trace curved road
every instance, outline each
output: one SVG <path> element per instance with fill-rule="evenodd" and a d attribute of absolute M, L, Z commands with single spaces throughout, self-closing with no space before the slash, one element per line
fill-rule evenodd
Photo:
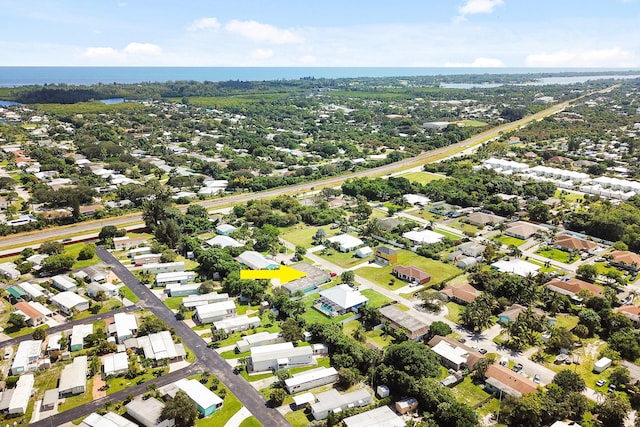
<path fill-rule="evenodd" d="M 209 209 L 242 203 L 250 200 L 272 198 L 280 195 L 305 192 L 312 189 L 338 185 L 348 179 L 370 176 L 380 176 L 438 159 L 497 137 L 502 133 L 524 126 L 533 121 L 537 121 L 563 110 L 579 97 L 575 99 L 563 102 L 514 122 L 504 124 L 483 132 L 461 142 L 425 152 L 417 156 L 379 167 L 305 183 L 258 192 L 251 192 L 236 194 L 222 198 L 193 202 Z M 5 236 L 0 238 L 0 249 L 15 248 L 18 252 L 23 247 L 30 246 L 36 242 L 52 239 L 57 239 L 66 235 L 72 235 L 93 232 L 107 225 L 121 226 L 142 222 L 142 217 L 140 213 L 132 213 L 124 216 L 84 222 L 56 228 L 34 231 L 21 234 Z"/>

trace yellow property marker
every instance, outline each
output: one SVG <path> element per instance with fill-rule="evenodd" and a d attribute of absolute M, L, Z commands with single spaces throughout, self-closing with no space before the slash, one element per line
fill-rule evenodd
<path fill-rule="evenodd" d="M 240 279 L 279 279 L 281 285 L 299 278 L 307 276 L 307 273 L 302 272 L 286 266 L 282 264 L 278 270 L 240 270 Z"/>

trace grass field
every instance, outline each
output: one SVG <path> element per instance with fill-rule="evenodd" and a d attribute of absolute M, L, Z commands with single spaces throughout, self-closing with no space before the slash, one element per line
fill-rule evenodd
<path fill-rule="evenodd" d="M 407 250 L 398 250 L 398 264 L 406 266 L 412 265 L 422 269 L 431 275 L 431 283 L 439 283 L 443 281 L 454 277 L 461 273 L 461 270 L 451 264 L 446 264 L 442 262 L 423 257 Z M 378 268 L 366 266 L 358 269 L 355 273 L 381 286 L 394 290 L 406 286 L 406 282 L 396 279 L 393 286 L 389 286 L 390 279 L 394 278 L 391 273 L 393 267 L 389 266 Z"/>
<path fill-rule="evenodd" d="M 428 172 L 411 172 L 406 174 L 401 175 L 399 176 L 420 184 L 425 184 L 432 181 L 443 179 L 447 179 L 448 177 L 444 175 L 437 174 Z"/>
<path fill-rule="evenodd" d="M 124 297 L 128 299 L 130 301 L 134 303 L 136 303 L 140 300 L 139 299 L 131 290 L 131 289 L 126 286 L 123 286 L 119 289 L 122 289 L 124 292 Z"/>
<path fill-rule="evenodd" d="M 429 221 L 433 223 L 440 221 L 443 217 L 432 213 L 426 210 L 420 209 L 421 210 L 409 212 L 411 213 L 409 214 Z"/>
<path fill-rule="evenodd" d="M 465 120 L 457 123 L 465 127 L 482 127 L 487 126 L 487 123 L 481 121 L 473 120 Z"/>
<path fill-rule="evenodd" d="M 324 259 L 345 269 L 353 267 L 364 262 L 364 260 L 355 256 L 355 251 L 349 252 L 343 252 L 337 251 L 333 249 L 328 249 L 324 255 L 320 252 L 315 253 Z"/>
<path fill-rule="evenodd" d="M 87 381 L 86 385 L 86 389 L 85 393 L 65 398 L 64 403 L 61 403 L 58 407 L 59 412 L 61 412 L 83 405 L 92 401 L 93 399 L 92 395 L 93 377 Z"/>
<path fill-rule="evenodd" d="M 330 229 L 329 225 L 318 227 L 311 227 L 300 224 L 281 234 L 280 237 L 285 240 L 297 246 L 308 248 L 312 246 L 312 238 L 321 227 L 326 233 L 326 237 L 330 237 L 334 235 L 343 233 L 338 229 Z"/>
<path fill-rule="evenodd" d="M 467 376 L 463 381 L 451 389 L 453 393 L 458 401 L 473 406 L 481 402 L 490 395 L 480 387 L 472 382 L 470 376 Z"/>
<path fill-rule="evenodd" d="M 301 409 L 296 411 L 285 414 L 285 418 L 291 423 L 293 427 L 307 427 L 310 422 L 312 421 L 311 417 L 307 417 L 304 410 Z"/>
<path fill-rule="evenodd" d="M 241 422 L 239 427 L 262 427 L 262 425 L 254 416 L 250 416 L 252 417 L 247 418 Z"/>
<path fill-rule="evenodd" d="M 550 247 L 544 247 L 546 248 L 541 248 L 535 251 L 535 254 L 542 256 L 546 258 L 564 263 L 570 264 L 574 262 L 580 258 L 576 256 L 571 257 L 570 253 L 565 251 Z"/>
<path fill-rule="evenodd" d="M 448 227 L 454 228 L 459 230 L 463 232 L 474 233 L 474 234 L 479 232 L 482 229 L 478 227 L 473 225 L 456 220 L 456 221 L 447 224 Z"/>
<path fill-rule="evenodd" d="M 446 305 L 448 312 L 446 318 L 454 322 L 458 323 L 459 321 L 461 311 L 463 308 L 463 306 L 459 304 L 452 302 L 447 302 Z"/>
<path fill-rule="evenodd" d="M 374 308 L 378 308 L 391 303 L 395 301 L 392 299 L 372 289 L 366 289 L 361 291 L 360 293 L 368 298 L 368 304 Z"/>
<path fill-rule="evenodd" d="M 168 308 L 173 310 L 177 310 L 180 306 L 184 297 L 166 297 L 163 302 Z"/>
<path fill-rule="evenodd" d="M 499 242 L 508 247 L 512 245 L 516 246 L 517 247 L 525 243 L 525 240 L 520 239 L 513 237 L 505 235 L 502 235 L 494 237 L 493 238 L 492 240 Z"/>
<path fill-rule="evenodd" d="M 451 240 L 455 241 L 463 237 L 464 237 L 462 233 L 458 234 L 457 234 L 434 227 L 433 231 L 442 235 L 443 235 Z"/>

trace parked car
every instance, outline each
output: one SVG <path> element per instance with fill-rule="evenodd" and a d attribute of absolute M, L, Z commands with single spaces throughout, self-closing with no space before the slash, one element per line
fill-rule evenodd
<path fill-rule="evenodd" d="M 483 348 L 481 348 L 477 351 L 479 351 L 479 353 L 483 354 L 483 355 L 487 353 L 487 350 Z"/>
<path fill-rule="evenodd" d="M 466 341 L 466 339 L 464 338 L 460 338 L 459 337 L 458 342 L 463 343 L 467 342 Z"/>
<path fill-rule="evenodd" d="M 605 383 L 606 385 L 607 380 L 605 379 L 600 379 L 596 382 L 596 386 L 600 387 L 604 385 Z"/>
<path fill-rule="evenodd" d="M 512 367 L 512 371 L 517 372 L 521 371 L 523 368 L 523 366 L 520 362 Z"/>
<path fill-rule="evenodd" d="M 610 384 L 608 388 L 608 392 L 614 392 L 617 388 L 618 387 L 614 384 Z"/>
<path fill-rule="evenodd" d="M 337 274 L 336 272 L 330 272 L 330 277 L 334 277 L 338 275 Z"/>
<path fill-rule="evenodd" d="M 540 384 L 540 378 L 539 374 L 535 374 L 533 378 L 533 380 L 536 384 Z"/>

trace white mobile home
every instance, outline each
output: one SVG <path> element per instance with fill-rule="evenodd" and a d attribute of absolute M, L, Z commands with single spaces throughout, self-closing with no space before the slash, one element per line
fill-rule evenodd
<path fill-rule="evenodd" d="M 316 420 L 321 420 L 326 418 L 330 412 L 338 413 L 350 408 L 365 406 L 372 402 L 372 397 L 367 390 L 363 389 L 356 390 L 352 392 L 341 395 L 337 390 L 332 389 L 325 392 L 317 394 L 316 397 L 318 401 L 311 405 L 311 412 Z"/>
<path fill-rule="evenodd" d="M 270 333 L 266 331 L 246 336 L 241 340 L 236 343 L 235 351 L 239 353 L 245 352 L 249 351 L 252 347 L 256 347 L 284 342 L 284 338 L 283 338 L 281 333 L 277 332 Z"/>
<path fill-rule="evenodd" d="M 206 294 L 188 295 L 183 299 L 182 304 L 186 307 L 190 309 L 199 306 L 219 302 L 226 301 L 230 299 L 227 293 L 220 293 L 212 292 Z"/>
<path fill-rule="evenodd" d="M 195 280 L 195 273 L 191 271 L 185 272 L 175 272 L 161 273 L 157 274 L 155 281 L 155 286 L 163 287 L 172 284 L 179 284 L 184 285 L 190 282 Z"/>
<path fill-rule="evenodd" d="M 322 367 L 319 368 L 295 374 L 289 379 L 285 380 L 285 384 L 287 391 L 291 394 L 307 390 L 324 385 L 336 382 L 338 378 L 338 373 L 335 368 L 332 367 L 328 368 Z"/>
<path fill-rule="evenodd" d="M 58 294 L 51 298 L 51 302 L 60 309 L 63 314 L 67 315 L 71 315 L 74 309 L 80 312 L 84 311 L 89 309 L 89 301 L 83 297 L 79 295 L 72 292 L 65 291 Z"/>
<path fill-rule="evenodd" d="M 52 278 L 52 286 L 57 289 L 63 292 L 75 292 L 77 288 L 77 284 L 76 281 L 65 275 L 57 275 Z"/>
<path fill-rule="evenodd" d="M 251 355 L 249 363 L 250 370 L 255 372 L 272 370 L 275 371 L 282 369 L 314 365 L 316 362 L 313 356 L 311 346 L 294 347 L 291 342 L 279 343 L 251 348 Z"/>
<path fill-rule="evenodd" d="M 246 315 L 242 315 L 240 316 L 227 318 L 213 323 L 213 327 L 217 330 L 223 330 L 230 333 L 251 329 L 259 326 L 261 321 L 259 317 L 256 316 L 250 317 Z"/>
<path fill-rule="evenodd" d="M 88 364 L 87 356 L 77 356 L 73 361 L 73 363 L 65 366 L 60 376 L 59 388 L 59 395 L 62 397 L 84 393 L 86 389 L 86 380 Z"/>
<path fill-rule="evenodd" d="M 160 263 L 161 258 L 161 254 L 146 253 L 144 254 L 137 255 L 133 257 L 133 262 L 135 266 L 141 266 L 151 264 L 156 264 Z"/>
<path fill-rule="evenodd" d="M 199 322 L 203 324 L 215 322 L 225 318 L 234 317 L 236 314 L 236 307 L 234 301 L 229 300 L 200 306 L 196 307 L 194 316 Z"/>
<path fill-rule="evenodd" d="M 11 375 L 19 375 L 26 372 L 33 372 L 36 368 L 36 361 L 40 357 L 43 340 L 27 340 L 20 343 L 11 366 Z"/>
<path fill-rule="evenodd" d="M 15 388 L 11 390 L 5 391 L 5 393 L 12 392 L 8 407 L 8 414 L 25 414 L 32 393 L 35 380 L 33 374 L 28 374 L 19 378 Z"/>
<path fill-rule="evenodd" d="M 177 272 L 185 272 L 185 262 L 170 262 L 168 263 L 150 263 L 143 266 L 142 271 L 147 272 L 151 274 L 168 273 Z"/>

